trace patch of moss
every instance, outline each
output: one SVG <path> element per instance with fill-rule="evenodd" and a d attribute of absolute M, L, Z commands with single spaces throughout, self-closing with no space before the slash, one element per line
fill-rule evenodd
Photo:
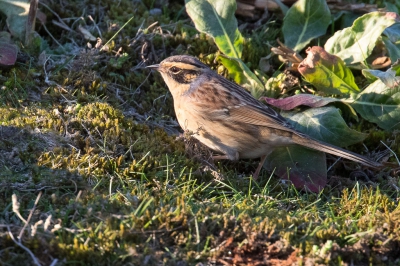
<path fill-rule="evenodd" d="M 89 176 L 102 176 L 110 174 L 121 175 L 124 179 L 142 175 L 157 176 L 159 171 L 163 172 L 168 164 L 173 165 L 168 171 L 177 171 L 173 168 L 194 167 L 193 163 L 184 156 L 184 148 L 183 143 L 176 141 L 173 136 L 168 136 L 165 131 L 158 129 L 152 131 L 145 125 L 136 123 L 132 120 L 125 118 L 121 112 L 108 104 L 96 102 L 82 106 L 77 113 L 76 119 L 68 125 L 69 130 L 74 132 L 76 148 L 58 148 L 42 154 L 38 160 L 38 165 L 56 168 L 61 168 L 77 171 L 82 175 Z"/>
<path fill-rule="evenodd" d="M 13 126 L 23 128 L 51 130 L 62 133 L 65 129 L 63 121 L 59 115 L 59 111 L 56 109 L 50 111 L 39 107 L 31 106 L 23 109 L 5 108 L 0 106 L 0 121 L 1 125 L 6 126 Z"/>

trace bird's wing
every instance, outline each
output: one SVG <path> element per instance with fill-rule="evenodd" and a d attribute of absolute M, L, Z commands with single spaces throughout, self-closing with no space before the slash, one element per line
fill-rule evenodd
<path fill-rule="evenodd" d="M 290 124 L 281 116 L 277 112 L 270 108 L 266 106 L 263 109 L 257 106 L 246 104 L 241 105 L 232 107 L 228 109 L 229 120 L 240 122 L 242 123 L 272 128 L 281 130 L 293 132 L 294 131 Z"/>
<path fill-rule="evenodd" d="M 232 82 L 221 77 L 217 79 L 202 80 L 201 84 L 193 84 L 187 95 L 191 105 L 197 111 L 203 113 L 205 117 L 211 120 L 219 120 L 235 122 L 242 124 L 246 124 L 267 127 L 303 135 L 292 128 L 288 121 L 273 109 L 261 103 L 243 88 Z"/>

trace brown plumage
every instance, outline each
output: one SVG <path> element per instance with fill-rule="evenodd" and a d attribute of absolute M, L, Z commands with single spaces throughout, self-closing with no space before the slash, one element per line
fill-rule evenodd
<path fill-rule="evenodd" d="M 263 158 L 253 177 L 257 177 L 265 158 L 274 148 L 296 144 L 309 148 L 339 156 L 373 168 L 378 168 L 382 165 L 360 155 L 330 144 L 314 139 L 307 135 L 297 131 L 280 115 L 276 111 L 260 102 L 253 97 L 243 88 L 212 71 L 209 67 L 192 56 L 182 55 L 167 58 L 157 65 L 148 66 L 160 72 L 174 99 L 174 106 L 177 119 L 182 129 L 192 132 L 194 137 L 207 146 L 224 155 L 215 158 L 235 160 L 242 158 Z"/>

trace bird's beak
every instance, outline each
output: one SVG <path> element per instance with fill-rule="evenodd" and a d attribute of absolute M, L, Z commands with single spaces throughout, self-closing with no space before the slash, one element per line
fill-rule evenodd
<path fill-rule="evenodd" d="M 154 65 L 150 65 L 145 68 L 148 68 L 158 70 L 159 70 L 160 66 L 160 64 L 156 64 Z"/>

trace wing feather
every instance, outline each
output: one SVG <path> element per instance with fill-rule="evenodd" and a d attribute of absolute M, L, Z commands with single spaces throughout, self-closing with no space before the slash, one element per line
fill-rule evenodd
<path fill-rule="evenodd" d="M 192 106 L 199 112 L 204 113 L 210 120 L 228 120 L 250 125 L 263 126 L 294 133 L 302 135 L 293 129 L 284 117 L 283 117 L 273 109 L 263 104 L 252 96 L 252 95 L 243 88 L 227 79 L 219 78 L 217 83 L 215 78 L 212 79 L 205 79 L 201 80 L 201 85 L 196 83 L 192 84 L 191 88 L 188 92 L 190 97 Z"/>

